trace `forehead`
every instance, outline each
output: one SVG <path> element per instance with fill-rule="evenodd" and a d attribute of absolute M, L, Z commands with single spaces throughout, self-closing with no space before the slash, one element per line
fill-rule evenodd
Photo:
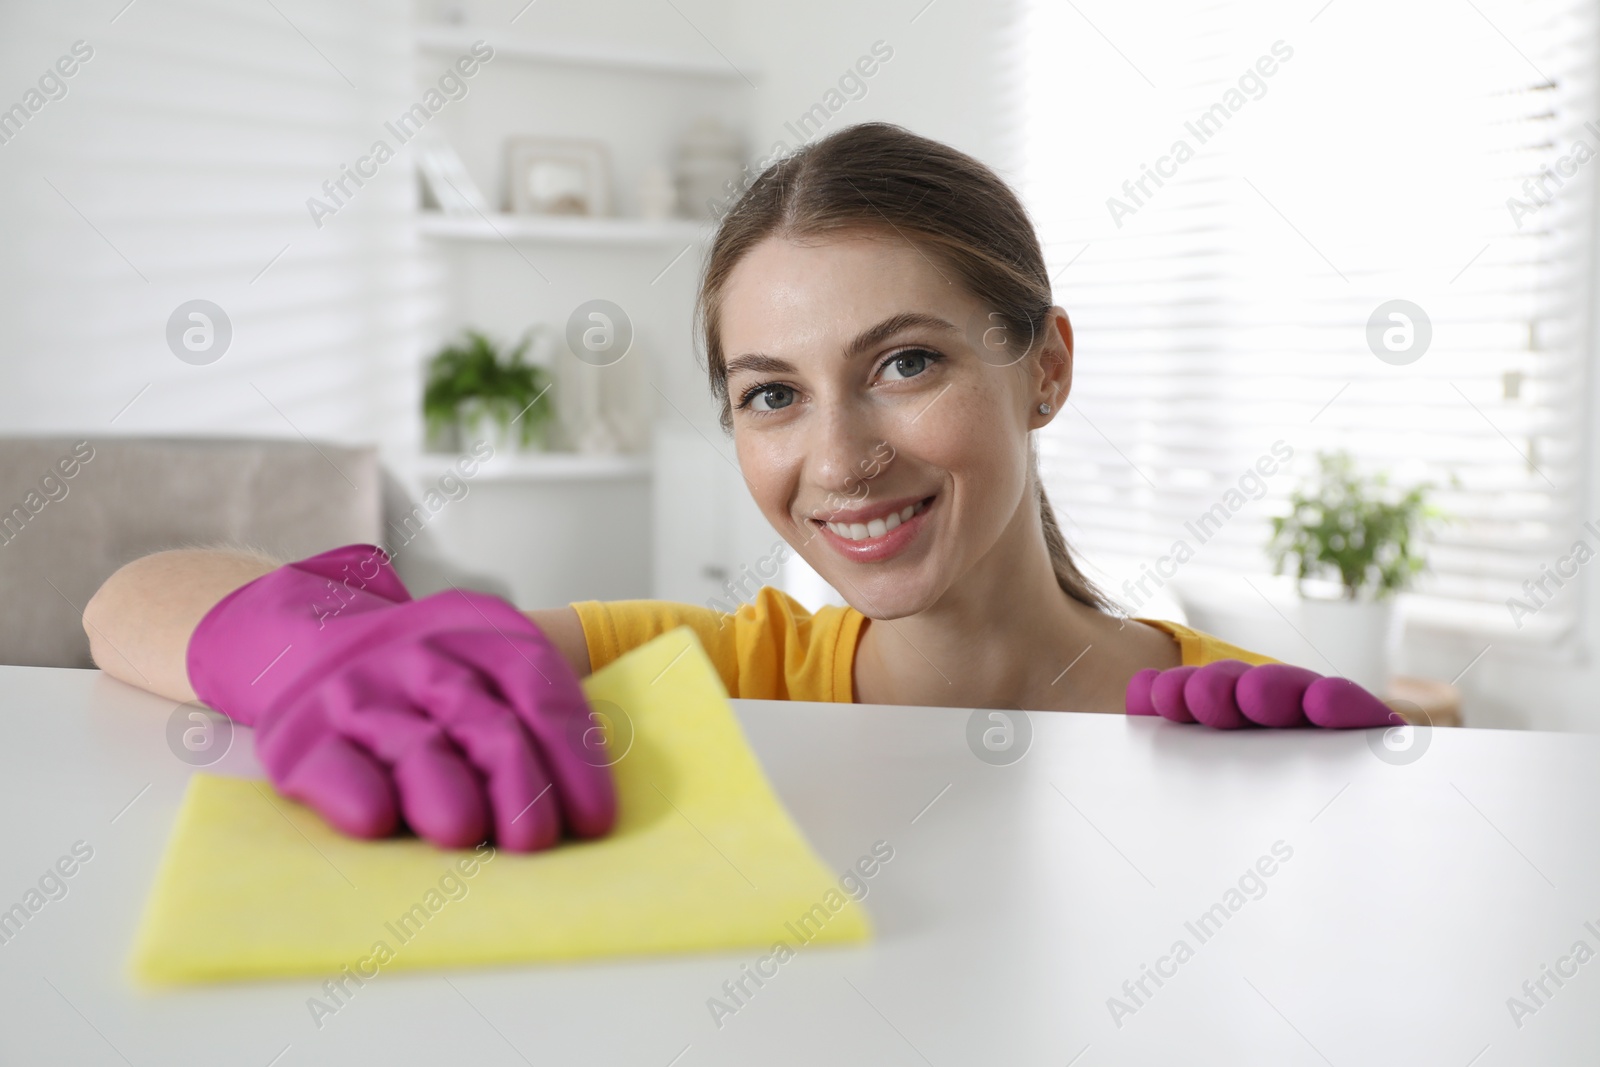
<path fill-rule="evenodd" d="M 751 249 L 729 275 L 721 310 L 722 346 L 730 354 L 757 351 L 778 355 L 781 351 L 840 344 L 867 326 L 904 311 L 925 311 L 951 318 L 971 302 L 948 268 L 930 263 L 930 256 L 901 237 L 870 234 L 802 240 L 772 236 Z"/>

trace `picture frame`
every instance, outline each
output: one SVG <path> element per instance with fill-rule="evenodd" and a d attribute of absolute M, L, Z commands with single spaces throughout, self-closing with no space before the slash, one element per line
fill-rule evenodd
<path fill-rule="evenodd" d="M 508 139 L 506 146 L 506 209 L 515 214 L 552 215 L 599 217 L 611 214 L 611 196 L 608 148 L 604 142 L 595 139 L 525 136 Z"/>
<path fill-rule="evenodd" d="M 418 141 L 416 160 L 422 189 L 423 210 L 440 210 L 446 215 L 458 217 L 475 217 L 488 213 L 488 205 L 455 149 L 443 137 L 427 136 Z"/>

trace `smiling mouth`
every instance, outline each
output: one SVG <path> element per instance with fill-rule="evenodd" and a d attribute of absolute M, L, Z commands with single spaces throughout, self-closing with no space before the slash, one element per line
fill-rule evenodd
<path fill-rule="evenodd" d="M 930 496 L 895 513 L 863 523 L 826 522 L 819 520 L 813 520 L 819 526 L 824 527 L 839 537 L 852 542 L 863 542 L 882 537 L 927 509 L 935 497 Z"/>

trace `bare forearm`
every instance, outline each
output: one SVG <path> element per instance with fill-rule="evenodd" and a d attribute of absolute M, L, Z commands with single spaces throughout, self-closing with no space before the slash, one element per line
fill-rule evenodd
<path fill-rule="evenodd" d="M 186 652 L 190 636 L 204 615 L 231 591 L 277 568 L 281 563 L 251 552 L 209 549 L 178 549 L 146 556 L 126 564 L 106 580 L 85 607 L 83 622 L 94 662 L 109 675 L 175 701 L 195 700 L 186 671 Z"/>

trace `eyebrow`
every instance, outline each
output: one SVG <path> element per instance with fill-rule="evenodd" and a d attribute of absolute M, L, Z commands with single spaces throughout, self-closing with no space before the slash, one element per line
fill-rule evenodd
<path fill-rule="evenodd" d="M 958 328 L 952 323 L 936 315 L 920 312 L 902 312 L 886 319 L 862 331 L 845 347 L 843 355 L 847 361 L 879 345 L 890 337 L 910 329 L 919 328 L 948 333 L 957 332 Z M 747 371 L 759 373 L 789 373 L 795 370 L 794 365 L 784 359 L 760 353 L 748 353 L 729 360 L 725 367 L 725 376 L 730 379 L 740 372 Z"/>

